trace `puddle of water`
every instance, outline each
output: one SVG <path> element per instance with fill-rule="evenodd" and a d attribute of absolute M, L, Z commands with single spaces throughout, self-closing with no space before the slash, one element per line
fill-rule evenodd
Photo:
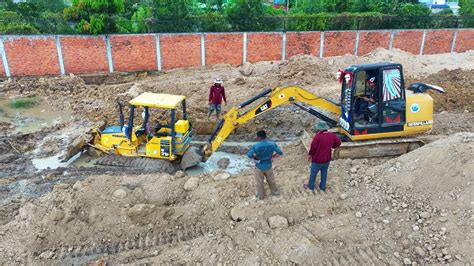
<path fill-rule="evenodd" d="M 246 156 L 237 154 L 222 152 L 214 152 L 207 162 L 203 163 L 203 162 L 199 163 L 197 166 L 187 169 L 186 172 L 189 175 L 198 175 L 204 173 L 210 173 L 216 171 L 220 169 L 217 164 L 218 161 L 223 158 L 229 158 L 230 162 L 228 167 L 224 170 L 231 174 L 236 174 L 251 167 L 254 165 L 253 161 Z"/>
<path fill-rule="evenodd" d="M 44 158 L 34 159 L 32 159 L 32 163 L 37 170 L 54 169 L 56 169 L 60 167 L 67 167 L 80 157 L 82 155 L 79 153 L 74 156 L 68 161 L 66 162 L 62 162 L 62 158 L 61 160 L 62 155 L 56 155 Z"/>
<path fill-rule="evenodd" d="M 62 110 L 60 111 L 52 110 L 51 106 L 43 99 L 40 99 L 39 103 L 29 108 L 12 108 L 11 103 L 12 99 L 6 98 L 0 98 L 0 122 L 10 123 L 15 126 L 13 133 L 32 133 L 40 130 L 41 128 L 53 125 L 61 122 L 70 120 L 73 118 L 71 114 Z"/>

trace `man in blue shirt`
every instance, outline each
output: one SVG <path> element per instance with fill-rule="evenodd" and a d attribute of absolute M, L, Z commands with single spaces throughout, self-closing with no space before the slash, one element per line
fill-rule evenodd
<path fill-rule="evenodd" d="M 256 167 L 255 171 L 257 187 L 257 198 L 261 200 L 265 198 L 264 181 L 265 177 L 272 192 L 272 195 L 279 196 L 279 191 L 276 184 L 274 180 L 274 176 L 272 168 L 272 162 L 273 158 L 277 157 L 283 154 L 281 150 L 275 142 L 266 139 L 266 131 L 257 131 L 257 137 L 258 143 L 252 146 L 252 148 L 248 151 L 247 156 L 250 158 L 255 160 Z"/>

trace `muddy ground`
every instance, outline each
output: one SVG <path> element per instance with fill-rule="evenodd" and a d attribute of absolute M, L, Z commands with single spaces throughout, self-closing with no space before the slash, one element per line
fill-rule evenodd
<path fill-rule="evenodd" d="M 157 74 L 116 75 L 100 77 L 69 77 L 7 80 L 0 84 L 0 97 L 38 96 L 62 119 L 44 121 L 42 128 L 32 133 L 21 133 L 28 121 L 17 116 L 2 120 L 0 142 L 0 253 L 0 262 L 4 264 L 71 263 L 107 262 L 114 263 L 294 263 L 298 264 L 321 263 L 330 265 L 349 264 L 474 263 L 473 169 L 474 161 L 473 108 L 474 52 L 427 56 L 415 56 L 402 52 L 379 49 L 364 57 L 338 57 L 323 59 L 307 56 L 295 57 L 285 62 L 265 62 L 235 67 L 226 65 L 178 70 Z M 216 75 L 224 80 L 228 101 L 225 111 L 266 88 L 277 86 L 298 85 L 326 98 L 338 100 L 340 88 L 335 79 L 335 71 L 357 63 L 371 63 L 391 60 L 403 64 L 406 84 L 421 81 L 446 88 L 447 94 L 431 94 L 435 101 L 434 129 L 428 134 L 439 140 L 400 157 L 356 160 L 335 160 L 331 166 L 328 192 L 307 193 L 302 187 L 309 173 L 304 147 L 294 139 L 316 122 L 315 118 L 289 105 L 265 114 L 237 130 L 228 140 L 245 142 L 253 139 L 254 132 L 259 129 L 268 130 L 271 138 L 281 142 L 285 154 L 274 163 L 276 178 L 283 195 L 256 202 L 252 168 L 246 167 L 230 174 L 223 171 L 170 174 L 144 170 L 94 166 L 88 163 L 53 169 L 37 170 L 31 160 L 61 154 L 70 142 L 98 121 L 105 120 L 111 125 L 119 122 L 115 101 L 125 102 L 144 91 L 187 95 L 189 115 L 194 119 L 205 119 L 207 110 L 207 90 Z M 45 106 L 36 111 L 45 113 Z"/>

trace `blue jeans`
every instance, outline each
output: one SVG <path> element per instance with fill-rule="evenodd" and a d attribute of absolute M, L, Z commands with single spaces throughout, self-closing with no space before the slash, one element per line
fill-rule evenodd
<path fill-rule="evenodd" d="M 321 181 L 319 187 L 321 190 L 325 191 L 326 189 L 327 174 L 330 162 L 322 164 L 312 162 L 311 167 L 309 180 L 309 184 L 308 185 L 311 190 L 314 190 L 315 186 L 315 180 L 317 175 L 320 170 L 321 172 Z"/>
<path fill-rule="evenodd" d="M 359 116 L 362 114 L 364 114 L 364 112 L 368 107 L 369 103 L 366 101 L 362 99 L 358 99 L 356 103 L 355 104 L 355 113 L 358 117 Z"/>

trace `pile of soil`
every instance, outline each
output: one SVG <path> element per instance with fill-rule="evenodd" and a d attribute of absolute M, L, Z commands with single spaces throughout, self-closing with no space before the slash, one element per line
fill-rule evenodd
<path fill-rule="evenodd" d="M 387 224 L 383 226 L 374 225 L 373 235 L 380 238 L 385 234 L 391 236 L 394 242 L 394 246 L 400 248 L 396 256 L 420 263 L 447 263 L 455 260 L 464 261 L 468 263 L 474 261 L 472 249 L 473 244 L 472 219 L 472 197 L 474 193 L 474 133 L 458 133 L 447 138 L 438 140 L 409 153 L 388 161 L 359 175 L 355 175 L 350 181 L 360 188 L 365 197 L 357 199 L 357 204 L 361 206 L 361 212 L 366 222 Z"/>
<path fill-rule="evenodd" d="M 407 84 L 414 82 L 422 82 L 439 86 L 445 89 L 446 93 L 443 94 L 435 92 L 430 92 L 430 94 L 433 98 L 435 111 L 440 112 L 444 111 L 453 112 L 474 112 L 474 70 L 465 70 L 458 68 L 459 69 L 450 70 L 444 69 L 437 73 L 428 76 L 418 80 L 408 80 Z"/>

